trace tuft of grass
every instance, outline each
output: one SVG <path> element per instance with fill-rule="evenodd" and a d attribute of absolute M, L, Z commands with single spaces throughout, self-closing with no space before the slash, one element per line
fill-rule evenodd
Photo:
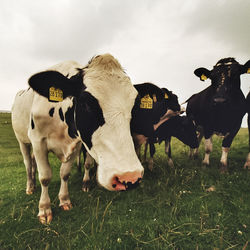
<path fill-rule="evenodd" d="M 250 172 L 242 169 L 248 149 L 247 129 L 241 129 L 233 142 L 229 155 L 229 173 L 224 175 L 220 174 L 218 169 L 221 151 L 221 139 L 214 137 L 214 149 L 211 155 L 211 166 L 206 169 L 201 169 L 201 163 L 204 152 L 203 144 L 200 149 L 199 158 L 191 161 L 188 157 L 189 148 L 176 139 L 172 140 L 173 159 L 176 166 L 172 169 L 168 167 L 163 145 L 156 145 L 155 165 L 152 172 L 148 170 L 145 163 L 145 173 L 142 184 L 136 189 L 126 192 L 110 192 L 97 185 L 93 174 L 92 178 L 93 186 L 88 194 L 81 191 L 81 177 L 77 171 L 76 166 L 73 167 L 69 181 L 69 190 L 73 208 L 69 211 L 62 211 L 59 207 L 58 195 L 60 184 L 59 172 L 60 162 L 50 153 L 49 158 L 53 171 L 53 178 L 49 186 L 49 192 L 52 204 L 53 220 L 50 225 L 41 225 L 37 220 L 38 204 L 41 190 L 39 184 L 35 193 L 29 196 L 25 194 L 26 174 L 21 153 L 10 124 L 10 114 L 0 114 L 0 249 L 242 249 L 247 248 L 250 237 Z"/>

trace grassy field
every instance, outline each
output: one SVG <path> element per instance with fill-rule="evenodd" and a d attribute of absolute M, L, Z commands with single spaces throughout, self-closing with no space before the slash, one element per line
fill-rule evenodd
<path fill-rule="evenodd" d="M 110 192 L 96 185 L 93 177 L 94 185 L 89 193 L 81 192 L 81 177 L 74 165 L 69 182 L 69 188 L 73 209 L 69 211 L 61 211 L 58 206 L 59 202 L 57 196 L 60 184 L 59 175 L 59 162 L 54 156 L 50 154 L 50 162 L 53 167 L 53 178 L 49 187 L 50 197 L 52 202 L 53 220 L 49 226 L 40 225 L 37 218 L 40 189 L 39 184 L 35 194 L 29 196 L 25 194 L 26 180 L 25 168 L 22 159 L 10 122 L 10 114 L 0 114 L 0 249 L 144 249 L 246 249 L 250 247 L 250 196 L 250 171 L 242 169 L 248 149 L 248 135 L 247 129 L 241 129 L 234 141 L 229 156 L 230 169 L 229 174 L 221 175 L 218 170 L 221 149 L 220 144 L 221 139 L 214 137 L 214 150 L 211 157 L 211 167 L 207 169 L 201 169 L 201 161 L 204 150 L 203 144 L 200 151 L 199 159 L 191 161 L 188 157 L 188 148 L 176 140 L 172 140 L 173 157 L 175 164 L 174 170 L 168 167 L 164 153 L 163 145 L 157 146 L 157 153 L 155 159 L 155 167 L 151 173 L 146 167 L 142 184 L 136 189 L 126 192 Z M 213 191 L 208 193 L 207 189 L 212 187 Z"/>

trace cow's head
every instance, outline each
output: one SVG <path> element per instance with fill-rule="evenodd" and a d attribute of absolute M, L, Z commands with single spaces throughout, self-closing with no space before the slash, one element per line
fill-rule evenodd
<path fill-rule="evenodd" d="M 162 90 L 164 94 L 164 98 L 166 105 L 167 109 L 174 111 L 174 112 L 179 111 L 180 111 L 181 108 L 179 103 L 178 101 L 178 97 L 173 92 L 168 90 L 169 89 L 163 88 L 162 89 Z"/>
<path fill-rule="evenodd" d="M 196 127 L 193 122 L 189 117 L 185 116 L 179 116 L 179 115 L 171 118 L 167 121 L 162 124 L 156 131 L 156 136 L 158 137 L 159 141 L 160 142 L 170 137 L 171 136 L 173 136 L 177 138 L 185 144 L 192 148 L 197 148 L 198 146 L 198 141 L 196 131 Z"/>
<path fill-rule="evenodd" d="M 246 73 L 250 73 L 250 59 L 245 65 L 241 65 L 233 58 L 226 58 L 218 61 L 211 71 L 205 68 L 199 68 L 194 71 L 194 74 L 200 78 L 203 81 L 210 77 L 211 82 L 215 92 L 213 99 L 214 104 L 222 104 L 228 102 L 233 99 L 233 94 L 240 89 L 240 75 Z"/>
<path fill-rule="evenodd" d="M 119 63 L 113 56 L 106 54 L 105 55 L 94 57 L 85 68 L 79 69 L 79 73 L 69 79 L 57 71 L 46 71 L 33 75 L 29 80 L 29 86 L 39 94 L 45 97 L 50 101 L 62 101 L 69 97 L 72 99 L 72 105 L 64 114 L 66 122 L 69 128 L 69 134 L 72 138 L 77 137 L 81 139 L 90 154 L 98 164 L 97 178 L 99 183 L 109 190 L 125 190 L 137 186 L 143 175 L 143 168 L 136 155 L 130 131 L 131 110 L 134 105 L 137 92 L 124 72 Z"/>

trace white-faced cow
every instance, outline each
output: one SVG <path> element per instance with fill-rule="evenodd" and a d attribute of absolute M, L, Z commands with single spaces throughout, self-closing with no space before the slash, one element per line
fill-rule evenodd
<path fill-rule="evenodd" d="M 246 100 L 240 88 L 240 75 L 247 72 L 250 66 L 250 60 L 245 65 L 241 65 L 233 58 L 226 58 L 218 61 L 211 71 L 205 68 L 198 68 L 193 73 L 203 81 L 210 77 L 211 81 L 211 85 L 202 91 L 190 97 L 187 102 L 187 115 L 194 120 L 197 126 L 201 126 L 204 133 L 205 141 L 205 156 L 203 162 L 204 165 L 209 165 L 209 156 L 212 150 L 212 143 L 211 138 L 214 133 L 223 136 L 222 147 L 221 166 L 220 168 L 221 172 L 227 171 L 227 156 L 233 139 L 237 133 L 241 126 L 242 119 L 246 111 Z"/>
<path fill-rule="evenodd" d="M 244 168 L 250 169 L 250 92 L 249 92 L 246 99 L 247 101 L 247 107 L 248 119 L 247 117 L 248 126 L 249 142 L 249 152 L 247 156 L 246 161 L 244 165 Z"/>
<path fill-rule="evenodd" d="M 60 205 L 63 210 L 68 210 L 72 207 L 68 191 L 68 182 L 71 166 L 83 143 L 85 147 L 98 164 L 97 178 L 99 183 L 108 190 L 126 190 L 137 185 L 141 180 L 144 170 L 136 155 L 130 131 L 131 112 L 134 105 L 137 93 L 130 80 L 117 60 L 109 54 L 93 57 L 85 68 L 77 63 L 71 62 L 59 64 L 46 71 L 35 74 L 29 80 L 30 88 L 17 94 L 12 111 L 12 120 L 13 128 L 19 143 L 27 171 L 27 193 L 32 193 L 34 188 L 32 176 L 32 164 L 30 152 L 32 144 L 34 156 L 36 161 L 42 190 L 39 205 L 39 211 L 38 216 L 41 223 L 49 223 L 52 219 L 52 214 L 48 188 L 49 183 L 52 177 L 52 172 L 48 160 L 48 152 L 52 151 L 62 162 L 60 170 L 61 184 L 59 195 Z"/>

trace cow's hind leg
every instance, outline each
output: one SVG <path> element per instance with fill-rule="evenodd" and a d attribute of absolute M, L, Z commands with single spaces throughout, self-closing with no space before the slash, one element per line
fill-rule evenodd
<path fill-rule="evenodd" d="M 202 163 L 203 163 L 204 166 L 209 166 L 210 162 L 209 161 L 210 154 L 212 151 L 212 137 L 211 137 L 207 139 L 205 139 L 205 156 Z"/>
<path fill-rule="evenodd" d="M 250 171 L 250 151 L 247 156 L 246 161 L 244 165 L 244 169 L 249 169 Z"/>
<path fill-rule="evenodd" d="M 150 157 L 148 163 L 148 168 L 151 172 L 153 170 L 154 160 L 153 162 L 153 157 L 155 153 L 155 148 L 154 143 L 150 142 L 149 141 L 150 151 Z"/>
<path fill-rule="evenodd" d="M 82 186 L 82 190 L 85 192 L 88 192 L 89 191 L 91 182 L 90 181 L 90 174 L 89 176 L 90 169 L 94 162 L 94 159 L 90 156 L 88 152 L 86 154 L 86 159 L 84 165 L 84 174 Z"/>
<path fill-rule="evenodd" d="M 34 156 L 31 156 L 31 146 L 30 144 L 26 144 L 19 141 L 20 148 L 23 158 L 26 169 L 27 178 L 26 189 L 26 194 L 30 195 L 31 193 L 32 195 L 35 190 L 36 183 L 35 179 L 36 171 L 36 166 L 34 158 Z"/>
<path fill-rule="evenodd" d="M 174 164 L 172 159 L 171 148 L 171 137 L 165 140 L 165 152 L 168 156 L 168 164 L 172 169 L 174 166 Z"/>

